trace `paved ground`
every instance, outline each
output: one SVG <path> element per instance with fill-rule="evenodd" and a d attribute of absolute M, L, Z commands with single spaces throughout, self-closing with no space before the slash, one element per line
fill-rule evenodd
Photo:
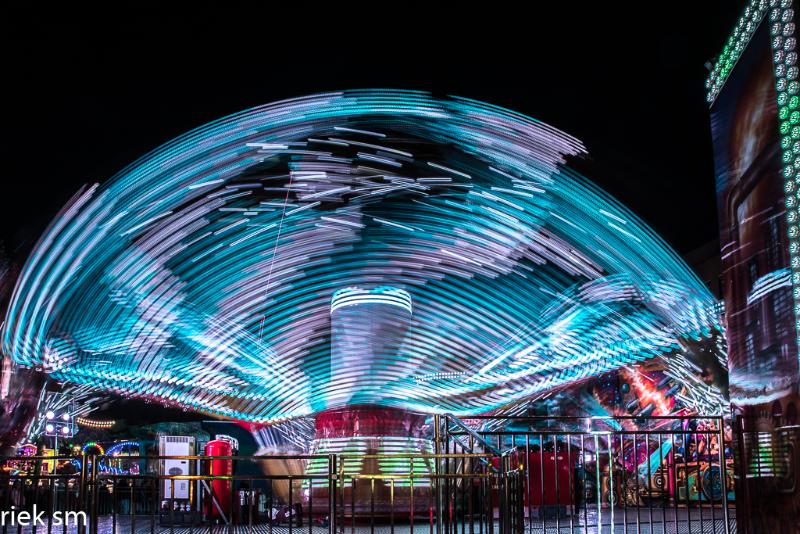
<path fill-rule="evenodd" d="M 653 509 L 651 519 L 650 510 L 639 508 L 638 519 L 636 509 L 616 509 L 613 518 L 614 529 L 611 528 L 611 512 L 603 510 L 598 528 L 597 509 L 582 511 L 571 518 L 565 516 L 555 519 L 525 521 L 524 534 L 576 534 L 580 533 L 615 534 L 724 534 L 725 530 L 721 509 L 667 509 Z M 285 526 L 271 526 L 261 524 L 231 528 L 223 525 L 207 525 L 191 528 L 162 526 L 152 522 L 149 516 L 137 517 L 133 525 L 130 516 L 117 517 L 116 525 L 110 516 L 101 516 L 97 526 L 97 534 L 131 533 L 140 534 L 156 533 L 161 534 L 188 534 L 192 533 L 227 534 L 290 534 L 290 529 Z M 351 525 L 348 521 L 341 534 L 434 534 L 428 523 L 416 524 L 412 532 L 410 525 L 397 523 L 393 528 L 386 524 L 376 524 L 373 528 L 368 525 Z M 493 531 L 481 530 L 478 524 L 464 523 L 444 534 L 499 534 L 499 525 L 495 523 Z M 306 523 L 303 527 L 292 527 L 291 534 L 328 534 L 329 528 L 318 526 L 309 527 Z M 34 531 L 30 528 L 9 527 L 0 530 L 0 534 L 29 533 Z M 730 509 L 729 532 L 735 532 L 734 509 Z M 63 527 L 53 527 L 52 534 L 65 533 Z M 47 534 L 47 527 L 36 529 L 36 534 Z M 68 534 L 78 534 L 76 527 L 65 529 Z M 86 534 L 91 534 L 87 528 Z"/>

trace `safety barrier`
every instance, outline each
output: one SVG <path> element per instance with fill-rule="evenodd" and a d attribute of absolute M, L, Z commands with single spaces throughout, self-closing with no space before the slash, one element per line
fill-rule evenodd
<path fill-rule="evenodd" d="M 733 465 L 721 418 L 578 418 L 478 417 L 463 421 L 446 414 L 432 418 L 433 453 L 236 456 L 166 456 L 114 457 L 105 455 L 0 457 L 0 520 L 3 532 L 98 533 L 111 532 L 242 532 L 332 534 L 339 533 L 514 534 L 558 532 L 730 532 L 733 522 L 734 477 Z M 180 473 L 171 473 L 163 467 L 176 459 L 188 466 Z M 2 517 L 3 510 L 16 512 L 15 517 Z M 41 522 L 30 524 L 34 514 L 40 514 Z"/>
<path fill-rule="evenodd" d="M 484 416 L 462 421 L 452 416 L 443 416 L 435 423 L 447 447 L 443 452 L 474 451 L 506 452 L 519 468 L 523 481 L 522 509 L 517 511 L 529 532 L 678 532 L 731 532 L 734 518 L 733 501 L 735 497 L 734 459 L 729 442 L 725 439 L 725 421 L 720 417 L 510 417 Z"/>

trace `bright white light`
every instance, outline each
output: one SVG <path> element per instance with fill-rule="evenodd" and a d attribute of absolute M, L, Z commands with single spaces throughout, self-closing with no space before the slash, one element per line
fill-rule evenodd
<path fill-rule="evenodd" d="M 412 300 L 410 294 L 404 290 L 386 286 L 381 286 L 371 289 L 367 289 L 356 287 L 349 287 L 336 291 L 332 297 L 330 313 L 332 313 L 339 308 L 352 305 L 373 304 L 384 304 L 397 306 L 406 310 L 409 314 L 413 313 L 412 308 Z"/>
<path fill-rule="evenodd" d="M 61 430 L 62 434 L 67 435 L 69 434 L 70 430 L 68 426 L 65 426 L 61 428 Z"/>
<path fill-rule="evenodd" d="M 51 420 L 54 419 L 55 415 L 53 411 L 47 411 L 45 415 L 47 420 Z"/>
<path fill-rule="evenodd" d="M 62 421 L 66 421 L 65 422 L 69 421 L 70 417 L 68 413 L 63 413 L 61 417 Z"/>
<path fill-rule="evenodd" d="M 51 433 L 53 432 L 55 428 L 54 425 L 50 424 L 45 425 L 45 429 L 47 433 Z"/>

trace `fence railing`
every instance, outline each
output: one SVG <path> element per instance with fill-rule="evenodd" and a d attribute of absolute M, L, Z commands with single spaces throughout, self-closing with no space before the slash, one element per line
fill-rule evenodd
<path fill-rule="evenodd" d="M 462 531 L 481 534 L 511 534 L 512 525 L 504 512 L 511 488 L 508 481 L 519 477 L 517 469 L 497 470 L 497 457 L 475 454 L 404 455 L 400 454 L 364 454 L 360 455 L 298 456 L 190 456 L 108 457 L 103 455 L 3 457 L 0 462 L 7 467 L 0 477 L 0 500 L 7 510 L 16 510 L 18 521 L 3 522 L 2 534 L 29 527 L 42 532 L 153 532 L 234 531 L 259 527 L 259 532 L 303 533 L 374 531 L 379 526 L 392 532 L 400 525 L 413 531 L 441 532 L 441 525 L 462 524 Z M 399 472 L 351 473 L 343 468 L 353 458 L 365 464 L 390 461 L 393 465 L 406 464 Z M 323 459 L 328 467 L 325 473 L 307 474 L 291 468 L 291 463 Z M 438 505 L 438 497 L 444 489 L 460 491 L 463 505 L 445 509 Z M 168 460 L 186 460 L 191 467 L 186 474 L 167 474 L 158 469 Z M 248 474 L 213 474 L 216 462 L 236 462 L 236 471 Z M 459 461 L 464 467 L 461 472 L 443 472 L 444 461 Z M 36 513 L 42 513 L 41 523 L 31 522 Z M 124 462 L 122 469 L 110 464 Z M 263 464 L 282 464 L 278 468 Z M 501 460 L 508 467 L 508 457 Z"/>
<path fill-rule="evenodd" d="M 608 532 L 652 532 L 730 532 L 732 523 L 734 492 L 734 460 L 722 417 L 501 417 L 493 416 L 473 417 L 465 422 L 451 416 L 442 416 L 437 423 L 448 451 L 505 450 L 522 474 L 522 509 L 518 510 L 528 531 Z"/>
<path fill-rule="evenodd" d="M 731 532 L 730 504 L 734 500 L 732 462 L 720 418 L 581 419 L 577 418 L 473 418 L 464 421 L 448 416 L 434 417 L 433 453 L 236 456 L 45 456 L 0 458 L 0 521 L 2 533 L 27 531 L 99 534 L 103 532 L 192 532 L 197 531 L 332 534 L 405 532 L 435 534 L 521 534 L 537 532 Z M 15 510 L 16 525 L 1 516 L 7 510 Z M 41 523 L 29 524 L 34 513 L 42 513 Z M 28 512 L 28 525 L 20 524 L 20 512 Z M 176 459 L 186 468 L 175 472 Z"/>

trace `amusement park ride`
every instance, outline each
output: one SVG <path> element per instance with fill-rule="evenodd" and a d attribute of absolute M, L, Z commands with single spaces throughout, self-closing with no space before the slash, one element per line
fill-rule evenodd
<path fill-rule="evenodd" d="M 85 444 L 69 469 L 108 480 L 115 476 L 156 475 L 162 513 L 194 524 L 198 514 L 210 519 L 231 522 L 235 491 L 260 507 L 267 493 L 288 508 L 266 513 L 270 520 L 301 517 L 300 508 L 331 520 L 332 502 L 350 503 L 350 515 L 405 507 L 421 514 L 442 497 L 442 448 L 453 445 L 440 435 L 437 421 L 482 416 L 524 416 L 530 405 L 557 395 L 570 399 L 576 416 L 628 417 L 628 432 L 652 415 L 717 414 L 723 408 L 724 353 L 718 303 L 697 277 L 641 220 L 568 166 L 569 160 L 587 155 L 579 140 L 517 113 L 471 100 L 401 91 L 353 91 L 304 97 L 249 110 L 195 130 L 141 159 L 105 183 L 84 189 L 52 224 L 21 272 L 2 333 L 2 348 L 18 365 L 38 367 L 65 387 L 85 387 L 190 410 L 243 425 L 284 463 L 256 460 L 265 476 L 286 479 L 264 490 L 242 487 L 233 474 L 246 457 L 235 458 L 230 438 L 201 443 L 193 436 L 159 435 L 157 466 L 149 464 L 142 444 L 129 441 Z M 684 502 L 717 501 L 720 466 L 710 440 L 706 452 L 690 453 L 685 419 L 674 418 L 669 448 L 650 437 L 604 444 L 592 439 L 576 453 L 577 434 L 551 448 L 529 428 L 527 448 L 512 453 L 529 475 L 521 503 L 530 508 L 565 507 L 659 498 Z M 519 476 L 505 450 L 473 447 L 454 475 L 453 492 L 473 486 L 495 503 L 496 476 L 511 485 Z M 470 426 L 474 436 L 490 428 Z"/>

